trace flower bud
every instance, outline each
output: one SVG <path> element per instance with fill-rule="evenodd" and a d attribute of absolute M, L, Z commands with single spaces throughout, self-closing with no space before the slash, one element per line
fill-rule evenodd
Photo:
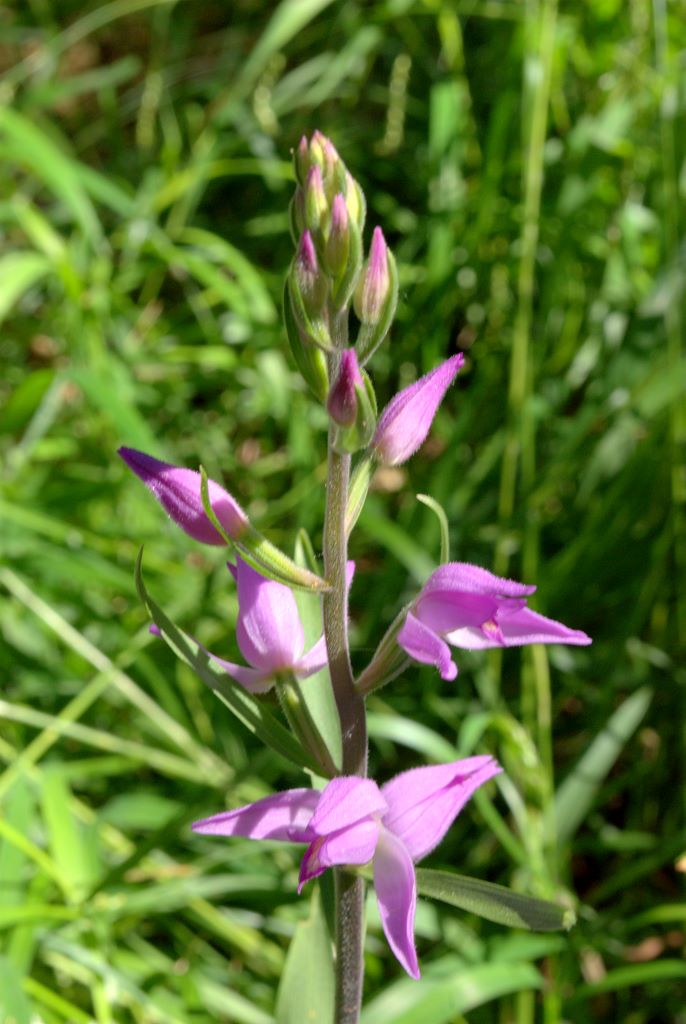
<path fill-rule="evenodd" d="M 356 355 L 354 349 L 350 348 L 342 352 L 339 374 L 338 378 L 329 395 L 327 406 L 330 416 L 338 426 L 350 427 L 355 421 L 358 407 L 357 388 L 363 385 L 363 380 L 358 367 Z"/>
<path fill-rule="evenodd" d="M 349 214 L 344 195 L 339 192 L 334 197 L 331 209 L 331 226 L 325 249 L 325 260 L 327 268 L 334 278 L 341 276 L 346 268 L 350 246 L 350 237 Z"/>
<path fill-rule="evenodd" d="M 306 226 L 311 231 L 318 231 L 322 228 L 328 212 L 328 205 L 323 185 L 322 170 L 318 164 L 313 164 L 308 173 L 305 186 L 304 201 L 304 213 Z"/>
<path fill-rule="evenodd" d="M 125 463 L 142 481 L 174 521 L 192 538 L 202 543 L 213 545 L 222 545 L 227 542 L 212 524 L 204 510 L 201 494 L 201 474 L 196 471 L 171 465 L 134 449 L 122 447 L 117 451 Z M 248 518 L 233 497 L 214 481 L 208 481 L 208 492 L 212 510 L 222 529 L 230 539 L 236 541 L 247 532 L 250 526 Z"/>
<path fill-rule="evenodd" d="M 356 347 L 361 366 L 367 361 L 387 334 L 396 309 L 398 286 L 395 261 L 386 244 L 381 229 L 377 227 L 374 231 L 369 255 L 355 289 L 354 300 L 355 311 L 361 323 L 361 328 Z"/>
<path fill-rule="evenodd" d="M 361 232 L 364 226 L 366 214 L 366 203 L 363 191 L 357 182 L 350 173 L 346 171 L 346 185 L 345 189 L 346 203 L 351 217 L 356 223 Z"/>
<path fill-rule="evenodd" d="M 301 237 L 294 264 L 293 273 L 305 311 L 311 316 L 321 313 L 326 301 L 327 287 L 326 279 L 320 269 L 310 231 L 304 231 Z"/>
<path fill-rule="evenodd" d="M 369 257 L 367 261 L 355 292 L 354 301 L 355 311 L 361 323 L 373 325 L 378 323 L 385 302 L 389 293 L 390 283 L 388 251 L 383 234 L 380 228 L 376 227 L 373 234 Z"/>
<path fill-rule="evenodd" d="M 372 386 L 368 376 L 360 371 L 354 349 L 347 349 L 342 353 L 338 379 L 331 391 L 327 405 L 330 414 L 337 427 L 334 438 L 334 446 L 337 451 L 351 453 L 367 447 L 374 431 L 376 420 L 376 401 Z"/>
<path fill-rule="evenodd" d="M 427 436 L 437 410 L 445 394 L 464 362 L 463 353 L 458 353 L 396 395 L 386 407 L 379 420 L 372 442 L 371 448 L 376 458 L 386 466 L 396 466 L 406 461 L 423 443 Z"/>
<path fill-rule="evenodd" d="M 302 185 L 304 184 L 310 167 L 310 162 L 309 145 L 306 136 L 303 135 L 296 150 L 293 153 L 294 164 L 297 180 Z"/>

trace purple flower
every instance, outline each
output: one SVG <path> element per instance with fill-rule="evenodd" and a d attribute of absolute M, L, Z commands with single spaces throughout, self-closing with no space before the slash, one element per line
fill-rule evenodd
<path fill-rule="evenodd" d="M 301 863 L 299 888 L 332 866 L 373 864 L 375 889 L 384 933 L 395 956 L 413 979 L 420 976 L 414 941 L 414 920 L 416 904 L 416 878 L 413 864 L 427 855 L 441 840 L 474 791 L 502 770 L 490 756 L 477 756 L 443 765 L 416 768 L 401 774 L 380 788 L 370 779 L 349 776 L 332 779 L 321 792 L 305 788 L 275 794 L 257 802 L 195 823 L 192 829 L 203 834 L 247 837 L 254 839 L 273 839 L 309 844 Z"/>
<path fill-rule="evenodd" d="M 439 567 L 430 577 L 413 604 L 397 637 L 398 644 L 416 661 L 437 666 L 443 679 L 455 679 L 457 668 L 451 657 L 448 644 L 465 649 L 520 646 L 533 643 L 587 645 L 593 641 L 583 632 L 571 629 L 528 608 L 525 600 L 537 588 L 498 577 L 484 569 L 467 563 L 449 563 Z"/>
<path fill-rule="evenodd" d="M 464 362 L 463 353 L 458 353 L 396 395 L 382 412 L 373 438 L 371 447 L 378 460 L 388 466 L 396 466 L 406 461 L 422 444 L 427 436 L 437 410 L 445 394 Z"/>
<path fill-rule="evenodd" d="M 253 693 L 263 693 L 271 688 L 279 674 L 291 674 L 299 678 L 305 678 L 317 672 L 327 664 L 327 653 L 324 635 L 304 654 L 304 632 L 294 596 L 289 587 L 260 575 L 239 557 L 235 568 L 228 566 L 237 582 L 239 610 L 236 633 L 239 648 L 250 667 L 238 665 L 220 658 L 208 651 L 205 652 L 235 680 Z M 349 563 L 349 575 L 351 579 L 353 563 Z"/>
<path fill-rule="evenodd" d="M 201 499 L 201 477 L 199 472 L 171 465 L 134 449 L 122 447 L 117 452 L 127 465 L 141 480 L 162 505 L 173 520 L 189 535 L 196 540 L 206 544 L 223 545 L 225 541 L 206 516 Z M 225 531 L 234 540 L 238 540 L 249 526 L 248 518 L 233 497 L 214 481 L 208 480 L 208 492 L 211 506 Z"/>

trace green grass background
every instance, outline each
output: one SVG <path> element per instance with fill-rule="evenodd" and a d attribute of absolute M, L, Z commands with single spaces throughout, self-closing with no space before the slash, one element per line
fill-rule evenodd
<path fill-rule="evenodd" d="M 354 661 L 361 668 L 391 617 L 436 564 L 439 542 L 436 519 L 414 495 L 432 493 L 450 516 L 452 555 L 538 584 L 537 608 L 593 635 L 594 646 L 462 655 L 456 684 L 416 667 L 370 701 L 371 767 L 381 780 L 410 764 L 490 751 L 505 764 L 507 780 L 473 802 L 428 862 L 577 905 L 579 923 L 567 936 L 512 933 L 440 905 L 422 901 L 416 924 L 424 982 L 403 979 L 370 909 L 365 1024 L 603 1021 L 655 1024 L 686 1019 L 683 760 L 686 617 L 686 365 L 683 354 L 686 10 L 681 0 L 233 0 L 25 1 L 0 8 L 0 554 L 0 1021 L 269 1024 L 290 938 L 309 908 L 296 894 L 297 852 L 284 846 L 202 840 L 188 831 L 192 819 L 302 781 L 253 739 L 148 630 L 132 577 L 138 544 L 146 542 L 146 583 L 177 621 L 228 656 L 234 655 L 235 596 L 219 552 L 197 547 L 172 525 L 113 453 L 125 443 L 220 478 L 272 540 L 290 548 L 301 525 L 320 543 L 325 452 L 324 415 L 311 404 L 287 354 L 278 303 L 292 248 L 287 227 L 291 148 L 316 126 L 330 135 L 367 194 L 370 227 L 380 223 L 400 262 L 401 296 L 396 325 L 371 365 L 380 401 L 460 348 L 469 358 L 423 449 L 403 470 L 380 476 L 351 543 L 358 574 L 352 597 Z"/>

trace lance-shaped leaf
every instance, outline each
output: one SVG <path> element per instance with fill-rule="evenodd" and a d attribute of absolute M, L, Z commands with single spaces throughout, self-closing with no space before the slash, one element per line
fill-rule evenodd
<path fill-rule="evenodd" d="M 278 753 L 301 769 L 306 768 L 315 772 L 320 770 L 318 766 L 286 728 L 282 726 L 265 705 L 220 670 L 214 668 L 209 658 L 192 638 L 174 624 L 149 594 L 145 586 L 142 573 L 142 563 L 143 549 L 141 548 L 135 568 L 135 581 L 138 592 L 160 634 L 178 657 L 192 668 L 204 684 L 208 686 L 245 726 L 251 732 Z"/>
<path fill-rule="evenodd" d="M 570 908 L 561 907 L 551 902 L 526 895 L 497 884 L 445 871 L 419 868 L 416 873 L 419 894 L 441 901 L 499 924 L 511 927 L 540 931 L 570 930 L 577 918 Z"/>

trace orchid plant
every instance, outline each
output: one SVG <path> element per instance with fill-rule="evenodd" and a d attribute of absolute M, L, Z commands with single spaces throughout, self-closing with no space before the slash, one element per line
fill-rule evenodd
<path fill-rule="evenodd" d="M 278 840 L 305 845 L 299 888 L 331 867 L 335 877 L 333 956 L 336 980 L 334 1024 L 355 1024 L 359 1018 L 363 981 L 364 896 L 370 866 L 384 934 L 401 967 L 413 978 L 421 977 L 413 934 L 417 888 L 498 921 L 542 928 L 562 927 L 570 915 L 548 903 L 455 874 L 432 886 L 432 872 L 417 872 L 414 865 L 434 849 L 476 790 L 501 773 L 499 765 L 488 752 L 449 763 L 413 768 L 380 785 L 367 777 L 366 697 L 416 663 L 435 666 L 443 680 L 453 681 L 459 672 L 450 649 L 480 649 L 538 643 L 589 644 L 589 637 L 527 607 L 535 587 L 498 577 L 475 565 L 449 561 L 446 530 L 441 563 L 408 605 L 400 610 L 363 671 L 353 674 L 348 637 L 348 598 L 355 567 L 348 559 L 348 543 L 377 465 L 396 466 L 410 458 L 425 441 L 439 406 L 465 362 L 458 352 L 394 397 L 379 416 L 367 365 L 390 331 L 398 299 L 397 265 L 379 226 L 374 229 L 367 259 L 362 248 L 366 199 L 329 139 L 317 132 L 301 141 L 294 155 L 297 184 L 290 211 L 295 250 L 284 293 L 284 321 L 292 356 L 313 396 L 329 412 L 328 461 L 321 567 L 307 544 L 304 557 L 291 557 L 264 538 L 229 492 L 200 471 L 177 467 L 127 447 L 118 453 L 173 519 L 195 541 L 229 548 L 235 559 L 229 566 L 238 594 L 237 644 L 246 664 L 236 664 L 211 653 L 173 624 L 149 595 L 138 566 L 138 587 L 154 621 L 153 628 L 187 661 L 250 729 L 309 776 L 310 785 L 286 790 L 194 823 L 194 831 L 212 836 Z M 294 591 L 303 591 L 320 605 L 323 633 L 308 651 Z M 319 704 L 301 683 L 317 674 L 316 686 L 330 694 L 336 729 L 325 728 Z M 286 723 L 270 709 L 263 695 L 276 690 Z M 354 343 L 348 339 L 352 310 L 357 327 Z"/>

